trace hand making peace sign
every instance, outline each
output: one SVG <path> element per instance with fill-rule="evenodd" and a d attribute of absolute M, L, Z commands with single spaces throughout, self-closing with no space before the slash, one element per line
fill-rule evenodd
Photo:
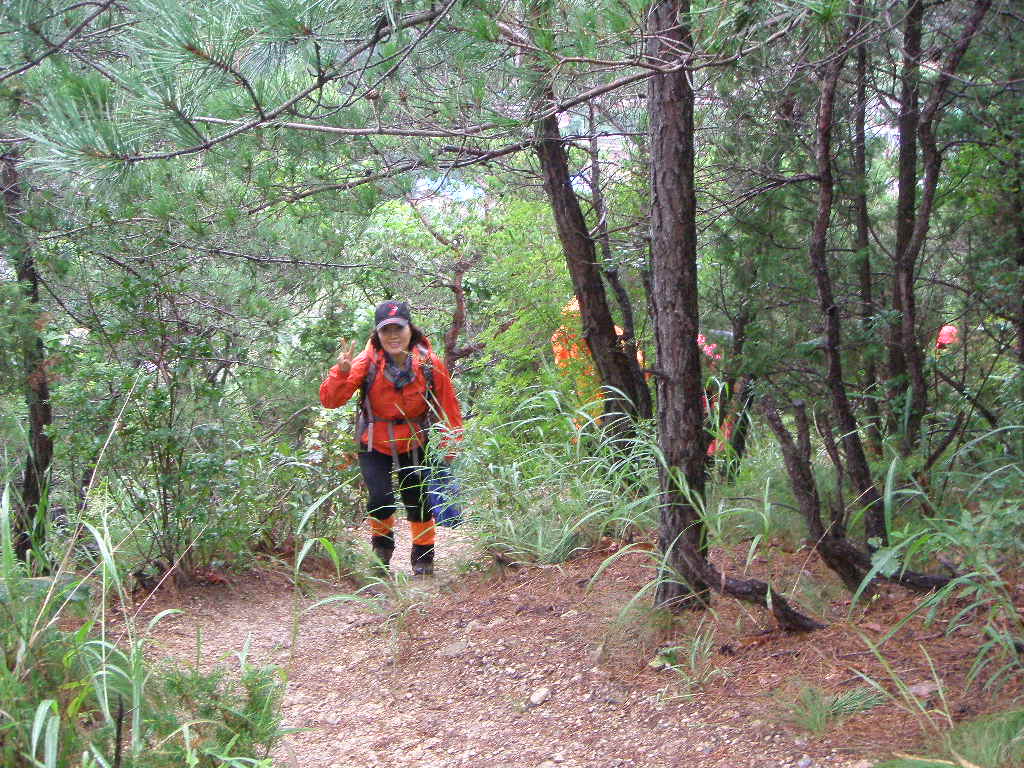
<path fill-rule="evenodd" d="M 353 354 L 355 350 L 355 341 L 348 342 L 343 338 L 341 338 L 337 361 L 339 372 L 345 376 L 349 373 L 353 359 Z"/>

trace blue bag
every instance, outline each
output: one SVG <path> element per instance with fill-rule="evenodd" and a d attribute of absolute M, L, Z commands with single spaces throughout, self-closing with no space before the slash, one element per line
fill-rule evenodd
<path fill-rule="evenodd" d="M 457 501 L 460 489 L 448 463 L 439 463 L 439 465 L 431 468 L 429 475 L 427 491 L 427 504 L 433 515 L 436 524 L 448 527 L 455 527 L 464 522 L 462 511 Z"/>

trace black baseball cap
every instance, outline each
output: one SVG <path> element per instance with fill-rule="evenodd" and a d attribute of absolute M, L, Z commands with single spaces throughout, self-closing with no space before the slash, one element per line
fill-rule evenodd
<path fill-rule="evenodd" d="M 375 311 L 375 330 L 379 330 L 386 325 L 391 324 L 397 324 L 403 326 L 408 326 L 411 322 L 410 306 L 406 302 L 386 301 L 379 304 Z"/>

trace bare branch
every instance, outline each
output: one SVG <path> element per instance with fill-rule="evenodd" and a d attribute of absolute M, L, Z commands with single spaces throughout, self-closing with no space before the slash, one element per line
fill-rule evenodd
<path fill-rule="evenodd" d="M 298 266 L 305 266 L 321 268 L 350 269 L 365 267 L 366 263 L 350 264 L 345 264 L 322 262 L 314 262 L 291 258 L 285 258 L 263 257 L 221 248 L 203 248 L 181 242 L 180 247 L 216 255 L 222 255 L 239 258 L 249 261 L 266 264 L 284 264 Z"/>
<path fill-rule="evenodd" d="M 293 122 L 267 122 L 251 125 L 251 129 L 283 128 L 348 136 L 397 136 L 431 138 L 455 138 L 474 135 L 500 127 L 497 123 L 488 123 L 452 129 L 411 129 L 379 127 L 354 128 Z M 207 116 L 196 116 L 191 119 L 196 122 L 219 125 L 232 126 L 245 125 L 244 121 L 223 119 Z"/>

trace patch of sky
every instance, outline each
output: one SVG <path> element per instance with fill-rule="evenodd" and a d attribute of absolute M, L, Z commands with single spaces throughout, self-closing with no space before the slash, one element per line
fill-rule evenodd
<path fill-rule="evenodd" d="M 466 202 L 484 197 L 484 190 L 478 186 L 467 182 L 450 174 L 432 178 L 420 177 L 413 185 L 413 196 L 418 197 L 429 197 L 433 196 L 447 198 L 457 202 Z"/>

